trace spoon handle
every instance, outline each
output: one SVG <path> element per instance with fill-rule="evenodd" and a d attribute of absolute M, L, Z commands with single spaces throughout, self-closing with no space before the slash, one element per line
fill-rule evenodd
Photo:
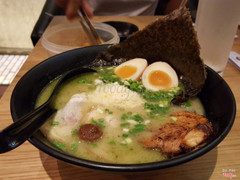
<path fill-rule="evenodd" d="M 27 140 L 32 134 L 42 126 L 45 121 L 44 119 L 48 119 L 56 110 L 50 107 L 49 104 L 44 104 L 33 111 L 24 116 L 0 132 L 0 153 L 4 153 L 9 151 L 17 147 Z"/>

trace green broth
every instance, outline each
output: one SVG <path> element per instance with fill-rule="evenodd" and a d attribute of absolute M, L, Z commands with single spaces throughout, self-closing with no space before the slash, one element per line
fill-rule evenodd
<path fill-rule="evenodd" d="M 60 109 L 64 107 L 73 94 L 81 93 L 84 92 L 94 90 L 96 87 L 97 86 L 90 82 L 94 81 L 96 79 L 97 75 L 96 73 L 87 73 L 80 76 L 81 77 L 77 76 L 71 79 L 67 82 L 62 85 L 61 86 L 57 92 L 57 96 L 54 102 L 54 106 L 56 109 Z M 58 77 L 47 85 L 43 90 L 38 98 L 36 102 L 36 107 L 37 107 L 44 103 L 50 96 L 52 92 L 60 77 Z M 86 80 L 84 79 L 88 79 L 88 82 L 84 83 L 81 82 L 81 80 Z"/>
<path fill-rule="evenodd" d="M 142 105 L 124 108 L 124 106 L 120 107 L 112 105 L 107 106 L 101 103 L 97 104 L 93 102 L 86 102 L 81 108 L 82 113 L 83 115 L 81 119 L 73 125 L 66 124 L 61 121 L 56 123 L 54 120 L 57 115 L 53 115 L 41 128 L 41 130 L 46 137 L 54 144 L 65 152 L 71 155 L 82 158 L 102 162 L 125 164 L 142 163 L 160 161 L 166 159 L 160 152 L 143 148 L 138 141 L 147 137 L 151 137 L 154 131 L 158 129 L 162 125 L 168 122 L 170 114 L 181 111 L 186 111 L 195 112 L 204 116 L 204 109 L 199 99 L 197 97 L 189 100 L 187 105 L 176 106 L 171 104 L 169 113 L 157 116 L 150 116 L 148 110 Z M 97 86 L 94 81 L 101 79 L 98 73 L 90 73 L 77 77 L 75 77 L 64 84 L 58 91 L 54 104 L 55 108 L 59 110 L 63 109 L 74 94 L 79 94 L 83 93 L 87 95 L 95 91 Z M 95 142 L 87 142 L 78 138 L 78 130 L 80 126 L 87 123 L 94 123 L 100 125 L 103 132 L 103 135 L 101 139 Z M 50 95 L 57 81 L 57 79 L 47 86 L 40 95 L 35 106 L 38 106 L 45 102 Z"/>

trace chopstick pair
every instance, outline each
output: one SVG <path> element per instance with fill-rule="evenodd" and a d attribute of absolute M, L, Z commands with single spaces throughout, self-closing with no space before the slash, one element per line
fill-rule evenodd
<path fill-rule="evenodd" d="M 88 18 L 83 8 L 81 6 L 80 8 L 77 13 L 78 13 L 78 15 L 80 19 L 80 24 L 81 24 L 89 39 L 92 41 L 93 45 L 97 45 L 101 44 L 101 40 L 98 35 L 96 31 Z"/>

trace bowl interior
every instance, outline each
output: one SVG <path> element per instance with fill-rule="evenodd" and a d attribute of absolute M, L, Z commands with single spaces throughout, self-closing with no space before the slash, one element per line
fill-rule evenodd
<path fill-rule="evenodd" d="M 120 38 L 120 42 L 122 42 L 124 40 L 130 35 L 135 32 L 139 30 L 137 26 L 133 24 L 128 22 L 118 21 L 105 21 L 107 22 L 103 22 L 110 25 L 114 27 L 117 31 Z"/>
<path fill-rule="evenodd" d="M 169 160 L 144 164 L 140 164 L 122 165 L 101 163 L 95 162 L 73 157 L 62 152 L 50 144 L 46 138 L 42 135 L 40 131 L 35 132 L 33 136 L 28 140 L 34 145 L 41 150 L 50 155 L 59 159 L 76 165 L 105 170 L 124 171 L 143 171 L 164 168 L 180 164 L 189 161 L 202 155 L 211 150 L 225 138 L 232 126 L 235 118 L 236 106 L 234 97 L 229 87 L 223 79 L 213 70 L 207 67 L 207 78 L 206 83 L 200 94 L 198 95 L 202 102 L 205 108 L 207 118 L 212 122 L 214 129 L 214 136 L 208 141 L 206 145 L 195 151 L 187 153 Z M 106 49 L 108 45 L 102 45 L 98 46 L 94 46 L 72 50 L 52 57 L 39 64 L 26 73 L 20 80 L 14 88 L 11 99 L 11 113 L 13 121 L 17 121 L 17 119 L 34 109 L 35 103 L 38 96 L 42 89 L 53 79 L 68 70 L 85 65 L 94 60 L 98 53 Z"/>
<path fill-rule="evenodd" d="M 52 27 L 45 32 L 44 31 L 43 37 L 41 42 L 43 46 L 46 50 L 47 52 L 50 56 L 54 55 L 70 50 L 77 48 L 84 47 L 92 45 L 83 28 L 79 22 L 75 22 L 71 23 L 67 22 L 68 23 L 64 23 L 56 25 Z M 101 39 L 103 40 L 103 44 L 114 44 L 119 43 L 120 39 L 117 32 L 115 28 L 107 24 L 103 23 L 93 23 L 93 25 Z"/>

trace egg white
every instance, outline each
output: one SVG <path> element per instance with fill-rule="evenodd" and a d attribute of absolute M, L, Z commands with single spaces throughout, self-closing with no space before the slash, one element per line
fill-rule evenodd
<path fill-rule="evenodd" d="M 138 80 L 141 76 L 143 72 L 147 66 L 148 64 L 146 59 L 140 58 L 136 58 L 129 60 L 121 64 L 114 69 L 115 74 L 118 70 L 119 69 L 125 66 L 131 66 L 137 68 L 137 71 L 132 75 L 126 78 L 122 78 L 121 76 L 121 79 L 125 79 Z"/>
<path fill-rule="evenodd" d="M 161 86 L 152 85 L 149 81 L 149 76 L 151 72 L 156 71 L 162 71 L 166 73 L 170 77 L 171 81 L 171 83 L 169 87 L 167 88 L 177 87 L 178 85 L 178 77 L 176 72 L 175 71 L 168 63 L 164 62 L 157 62 L 153 63 L 146 68 L 142 75 L 142 82 L 145 88 L 149 90 L 155 91 L 167 89 L 165 88 L 167 87 Z"/>

